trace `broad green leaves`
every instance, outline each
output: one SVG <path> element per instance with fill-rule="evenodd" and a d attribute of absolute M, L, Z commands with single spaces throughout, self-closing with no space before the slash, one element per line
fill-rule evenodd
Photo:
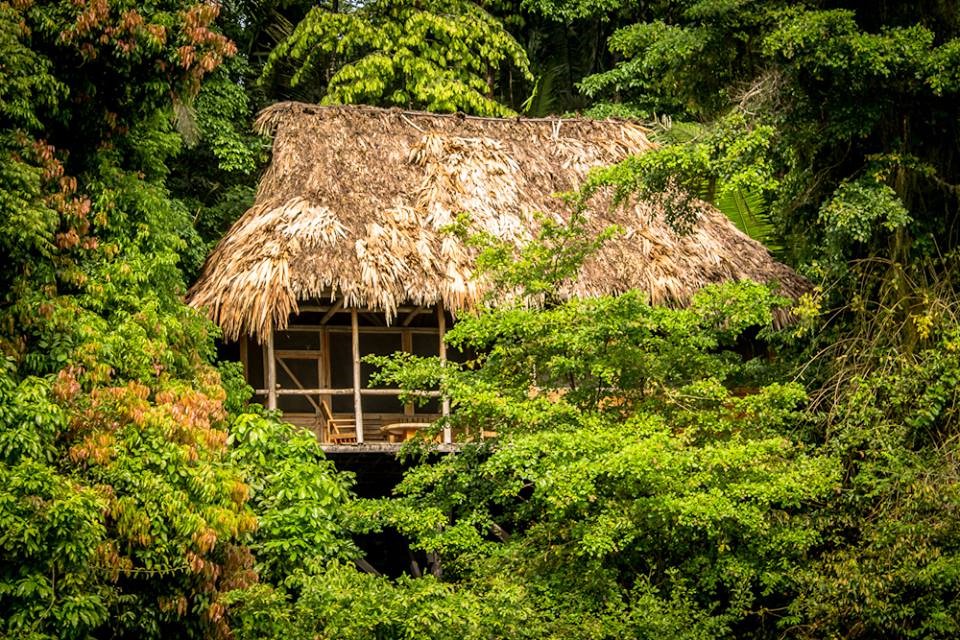
<path fill-rule="evenodd" d="M 331 12 L 319 7 L 313 9 L 286 40 L 273 51 L 264 70 L 265 78 L 275 73 L 281 65 L 292 65 L 295 70 L 290 81 L 292 86 L 314 82 L 323 87 L 323 102 L 327 104 L 383 104 L 445 112 L 462 111 L 479 115 L 505 115 L 511 111 L 491 98 L 493 77 L 503 65 L 511 65 L 532 81 L 526 53 L 498 21 L 478 6 L 466 0 L 433 0 L 421 3 L 404 0 L 378 0 L 343 13 Z"/>
<path fill-rule="evenodd" d="M 178 2 L 131 3 L 120 0 L 79 5 L 69 2 L 0 4 L 0 204 L 2 208 L 0 349 L 0 636 L 7 638 L 168 637 L 228 638 L 222 592 L 250 585 L 258 579 L 249 543 L 275 538 L 307 519 L 316 534 L 302 539 L 321 553 L 350 546 L 336 536 L 332 513 L 346 489 L 316 449 L 305 450 L 304 435 L 265 419 L 260 427 L 302 442 L 279 452 L 272 461 L 279 483 L 299 482 L 311 509 L 305 517 L 276 503 L 260 539 L 254 540 L 262 494 L 249 503 L 248 469 L 230 454 L 243 458 L 243 442 L 229 450 L 224 390 L 212 365 L 214 327 L 183 303 L 183 265 L 198 244 L 190 212 L 167 191 L 170 169 L 184 142 L 172 119 L 174 101 L 183 109 L 197 94 L 201 80 L 235 49 L 214 27 L 215 5 Z M 243 90 L 220 84 L 196 99 L 201 129 L 221 146 L 220 160 L 229 167 L 251 169 L 259 145 L 222 124 L 248 108 Z"/>
<path fill-rule="evenodd" d="M 258 528 L 250 547 L 256 555 L 259 572 L 264 579 L 279 582 L 311 562 L 354 557 L 356 550 L 351 540 L 345 535 L 340 520 L 340 511 L 348 496 L 348 477 L 337 473 L 332 463 L 326 460 L 313 433 L 268 417 L 243 413 L 235 419 L 230 429 L 231 459 L 244 470 L 246 483 L 249 487 L 251 505 L 259 516 Z"/>
<path fill-rule="evenodd" d="M 631 156 L 615 165 L 593 171 L 581 191 L 586 199 L 601 186 L 613 186 L 618 201 L 636 197 L 657 203 L 667 221 L 682 232 L 696 220 L 701 204 L 698 199 L 727 205 L 726 214 L 736 213 L 741 207 L 747 208 L 748 198 L 756 202 L 772 197 L 779 185 L 774 165 L 769 156 L 776 143 L 776 131 L 773 127 L 751 124 L 740 114 L 734 113 L 707 127 L 677 125 L 681 130 L 693 129 L 694 135 L 674 136 L 669 129 L 658 136 L 666 143 L 661 147 L 637 156 Z"/>
<path fill-rule="evenodd" d="M 831 199 L 824 204 L 820 212 L 820 222 L 824 226 L 829 247 L 836 252 L 836 257 L 841 259 L 850 253 L 849 248 L 850 243 L 869 243 L 878 232 L 885 231 L 889 232 L 904 228 L 911 222 L 910 215 L 892 188 L 875 179 L 868 178 L 852 182 L 847 182 L 840 185 Z"/>
<path fill-rule="evenodd" d="M 445 577 L 459 581 L 461 593 L 470 598 L 495 584 L 522 590 L 534 602 L 524 616 L 539 625 L 531 637 L 567 637 L 589 628 L 589 637 L 722 637 L 766 606 L 766 596 L 793 586 L 793 571 L 823 542 L 821 526 L 809 509 L 837 494 L 841 478 L 839 460 L 789 435 L 803 430 L 806 395 L 798 384 L 769 384 L 739 398 L 728 388 L 744 384 L 747 368 L 732 348 L 743 331 L 771 323 L 771 307 L 779 302 L 764 286 L 742 283 L 704 290 L 686 311 L 650 307 L 636 294 L 557 304 L 548 310 L 501 309 L 462 319 L 447 337 L 452 345 L 481 352 L 477 364 L 459 368 L 409 358 L 384 367 L 385 380 L 413 387 L 433 378 L 450 397 L 453 410 L 448 426 L 468 438 L 479 439 L 479 431 L 497 432 L 493 443 L 469 444 L 457 455 L 411 469 L 398 488 L 399 498 L 359 508 L 360 521 L 371 527 L 393 526 L 411 538 L 415 548 L 441 555 Z"/>

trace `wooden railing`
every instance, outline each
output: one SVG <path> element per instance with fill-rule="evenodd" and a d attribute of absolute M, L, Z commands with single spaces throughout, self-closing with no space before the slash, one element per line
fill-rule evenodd
<path fill-rule="evenodd" d="M 407 391 L 390 388 L 361 388 L 359 391 L 360 395 L 373 396 L 392 396 L 409 395 L 419 397 L 442 398 L 441 391 L 419 390 Z M 278 386 L 275 390 L 275 394 L 279 396 L 287 395 L 292 396 L 319 395 L 353 395 L 355 391 L 353 388 L 334 388 L 302 389 L 282 388 Z M 255 395 L 268 395 L 268 389 L 255 389 Z"/>
<path fill-rule="evenodd" d="M 277 398 L 283 396 L 293 396 L 305 398 L 319 413 L 324 396 L 353 396 L 353 412 L 355 420 L 357 443 L 364 443 L 362 396 L 401 396 L 406 395 L 440 399 L 442 416 L 450 415 L 450 401 L 438 391 L 427 390 L 417 391 L 383 388 L 364 388 L 361 376 L 361 355 L 359 341 L 360 332 L 357 309 L 346 309 L 341 300 L 332 306 L 316 309 L 325 313 L 318 327 L 290 327 L 291 330 L 321 330 L 324 341 L 330 332 L 349 332 L 351 336 L 352 386 L 341 388 L 326 387 L 308 388 L 300 382 L 285 360 L 292 359 L 319 360 L 321 368 L 325 363 L 327 374 L 318 374 L 319 384 L 330 384 L 328 345 L 324 344 L 323 349 L 316 352 L 301 350 L 275 349 L 273 330 L 267 331 L 264 344 L 264 388 L 257 389 L 256 394 L 265 396 L 268 409 L 278 409 Z M 442 304 L 436 307 L 438 325 L 436 329 L 415 329 L 408 326 L 416 316 L 427 309 L 420 307 L 411 308 L 400 329 L 403 342 L 403 351 L 412 351 L 411 338 L 412 333 L 436 333 L 439 359 L 444 363 L 447 358 L 445 343 L 446 319 Z M 326 322 L 337 312 L 350 313 L 350 328 L 326 326 Z M 277 380 L 278 365 L 297 388 L 281 388 Z M 363 332 L 397 332 L 395 327 L 365 327 Z M 451 443 L 450 428 L 444 428 L 443 443 Z"/>

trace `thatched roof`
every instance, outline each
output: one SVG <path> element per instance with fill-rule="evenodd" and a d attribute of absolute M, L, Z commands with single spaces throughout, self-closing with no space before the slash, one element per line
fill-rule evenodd
<path fill-rule="evenodd" d="M 253 206 L 235 223 L 210 256 L 188 299 L 194 307 L 205 308 L 229 339 L 244 333 L 261 336 L 271 326 L 283 328 L 300 301 L 343 297 L 347 306 L 384 310 L 391 316 L 400 304 L 433 305 L 439 302 L 454 313 L 477 303 L 489 285 L 474 276 L 476 250 L 457 240 L 445 229 L 464 211 L 476 229 L 520 244 L 530 237 L 535 212 L 567 217 L 570 208 L 556 195 L 577 189 L 590 169 L 652 148 L 642 127 L 624 122 L 575 119 L 502 119 L 449 116 L 363 107 L 324 107 L 282 102 L 261 113 L 257 126 L 275 134 L 272 163 L 262 180 Z M 609 193 L 600 193 L 591 200 L 590 224 L 596 232 L 614 223 L 625 229 L 584 264 L 579 279 L 562 293 L 579 296 L 619 293 L 636 288 L 646 291 L 654 304 L 683 304 L 702 285 L 733 279 L 777 281 L 783 294 L 797 297 L 808 285 L 793 270 L 773 260 L 765 248 L 736 229 L 722 213 L 706 205 L 692 232 L 679 236 L 644 202 L 611 208 Z"/>

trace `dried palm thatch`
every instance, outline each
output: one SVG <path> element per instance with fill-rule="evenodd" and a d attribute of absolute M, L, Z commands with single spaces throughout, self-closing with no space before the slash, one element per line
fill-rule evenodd
<path fill-rule="evenodd" d="M 441 303 L 455 313 L 481 300 L 489 284 L 474 275 L 476 250 L 445 231 L 460 213 L 467 212 L 474 230 L 520 244 L 532 236 L 537 211 L 563 219 L 571 210 L 556 194 L 576 190 L 592 167 L 610 164 L 652 147 L 642 127 L 622 122 L 573 119 L 502 119 L 447 116 L 363 107 L 324 107 L 284 102 L 264 110 L 257 123 L 261 130 L 275 134 L 273 161 L 261 183 L 254 206 L 237 221 L 212 253 L 188 298 L 193 306 L 205 309 L 231 340 L 244 333 L 263 336 L 270 327 L 283 328 L 300 301 L 342 297 L 346 306 L 382 310 L 392 317 L 400 304 L 431 305 Z M 795 298 L 809 286 L 793 270 L 773 260 L 764 247 L 738 231 L 722 214 L 706 204 L 692 232 L 679 236 L 645 202 L 612 207 L 609 193 L 600 192 L 590 202 L 589 225 L 598 232 L 616 223 L 626 232 L 610 240 L 582 266 L 580 277 L 562 293 L 569 296 L 590 296 L 642 289 L 655 304 L 683 304 L 703 284 L 742 279 L 779 283 L 781 292 Z"/>

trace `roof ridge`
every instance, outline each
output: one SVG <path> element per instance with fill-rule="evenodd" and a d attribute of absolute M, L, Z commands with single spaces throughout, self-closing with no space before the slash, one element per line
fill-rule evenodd
<path fill-rule="evenodd" d="M 651 127 L 640 121 L 627 118 L 609 117 L 599 119 L 581 115 L 567 117 L 554 115 L 542 117 L 514 116 L 503 117 L 493 116 L 480 116 L 468 114 L 462 112 L 450 113 L 441 113 L 395 107 L 379 107 L 371 105 L 323 105 L 307 103 L 296 101 L 284 101 L 272 104 L 261 110 L 260 114 L 292 108 L 298 108 L 308 114 L 317 114 L 318 112 L 342 110 L 347 111 L 367 111 L 386 114 L 390 113 L 416 117 L 473 120 L 478 121 L 528 123 L 549 123 L 562 122 L 601 124 L 624 124 L 650 131 Z"/>

